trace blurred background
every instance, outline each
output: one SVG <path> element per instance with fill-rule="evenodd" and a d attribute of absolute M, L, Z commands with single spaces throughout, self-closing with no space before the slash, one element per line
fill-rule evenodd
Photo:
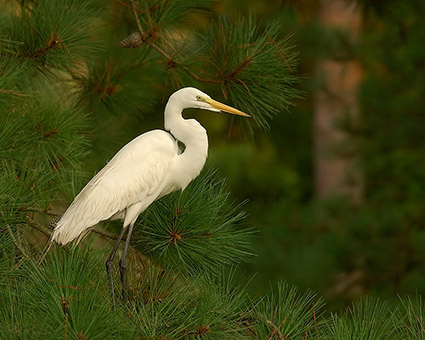
<path fill-rule="evenodd" d="M 303 78 L 300 87 L 304 92 L 304 98 L 296 102 L 297 106 L 273 119 L 269 133 L 257 132 L 252 143 L 241 143 L 220 138 L 211 141 L 211 161 L 227 178 L 234 197 L 250 199 L 245 208 L 249 213 L 248 222 L 261 230 L 254 242 L 256 257 L 253 264 L 245 266 L 248 273 L 257 273 L 251 284 L 252 292 L 267 290 L 268 282 L 281 279 L 305 288 L 310 288 L 325 296 L 330 309 L 339 308 L 365 294 L 395 299 L 397 294 L 425 293 L 425 30 L 421 19 L 425 14 L 425 3 L 421 1 L 235 1 L 227 0 L 217 4 L 216 10 L 230 15 L 238 11 L 254 11 L 266 20 L 277 17 L 282 18 L 283 28 L 294 35 L 294 41 L 300 54 L 300 65 L 297 71 Z"/>
<path fill-rule="evenodd" d="M 298 87 L 304 93 L 289 110 L 283 110 L 270 124 L 270 131 L 256 130 L 253 138 L 244 138 L 233 125 L 229 117 L 218 119 L 192 110 L 184 115 L 196 117 L 208 129 L 210 140 L 210 151 L 207 166 L 217 168 L 227 181 L 235 201 L 249 200 L 244 207 L 248 214 L 245 224 L 255 226 L 259 231 L 253 239 L 255 257 L 252 262 L 242 265 L 241 272 L 252 279 L 247 289 L 254 295 L 268 292 L 271 281 L 284 280 L 303 289 L 310 288 L 326 298 L 329 309 L 338 309 L 366 294 L 395 299 L 398 294 L 425 293 L 425 29 L 422 22 L 425 12 L 425 1 L 346 1 L 308 0 L 288 1 L 224 0 L 211 3 L 211 15 L 195 12 L 185 22 L 189 27 L 206 28 L 212 16 L 223 15 L 230 18 L 253 13 L 263 22 L 277 20 L 281 21 L 282 34 L 293 34 L 292 41 L 299 54 L 299 67 L 292 71 L 302 78 Z M 101 109 L 94 109 L 98 131 L 93 135 L 94 151 L 87 163 L 94 172 L 127 141 L 144 131 L 162 126 L 162 111 L 168 95 L 174 87 L 160 85 L 157 97 L 141 98 L 135 97 L 134 101 L 152 102 L 151 109 L 142 115 L 134 114 L 105 115 Z M 213 84 L 203 84 L 202 90 L 216 97 L 221 91 Z"/>

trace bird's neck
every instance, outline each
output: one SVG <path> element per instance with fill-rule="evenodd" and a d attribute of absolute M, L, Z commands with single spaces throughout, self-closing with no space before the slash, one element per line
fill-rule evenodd
<path fill-rule="evenodd" d="M 185 167 L 185 171 L 193 176 L 197 176 L 204 166 L 207 157 L 208 149 L 208 137 L 205 129 L 199 122 L 194 119 L 184 119 L 182 116 L 183 107 L 176 101 L 170 100 L 166 106 L 164 116 L 164 123 L 165 129 L 169 131 L 176 139 L 185 145 L 185 149 L 179 158 L 182 166 Z"/>
<path fill-rule="evenodd" d="M 164 123 L 165 129 L 171 133 L 177 140 L 185 144 L 186 148 L 191 146 L 193 144 L 201 144 L 208 143 L 207 138 L 206 130 L 199 122 L 194 119 L 184 119 L 182 116 L 182 112 L 184 108 L 178 101 L 174 101 L 170 99 L 165 108 L 164 117 Z M 205 146 L 208 147 L 208 144 Z"/>

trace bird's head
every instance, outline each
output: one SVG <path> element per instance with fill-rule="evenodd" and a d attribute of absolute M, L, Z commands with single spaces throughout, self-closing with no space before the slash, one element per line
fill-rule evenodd
<path fill-rule="evenodd" d="M 219 102 L 213 99 L 208 95 L 198 89 L 191 87 L 185 87 L 175 92 L 169 99 L 179 100 L 183 108 L 195 108 L 207 110 L 215 112 L 225 112 L 237 115 L 247 117 L 251 116 L 243 112 L 232 107 Z"/>

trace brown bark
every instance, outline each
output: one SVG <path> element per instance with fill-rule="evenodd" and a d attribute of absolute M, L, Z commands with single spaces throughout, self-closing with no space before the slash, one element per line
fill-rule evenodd
<path fill-rule="evenodd" d="M 357 95 L 359 85 L 362 78 L 362 69 L 358 60 L 351 58 L 337 58 L 331 56 L 316 63 L 316 75 L 319 86 L 315 94 L 314 103 L 315 117 L 314 121 L 315 173 L 315 179 L 316 193 L 319 198 L 326 198 L 333 195 L 344 196 L 354 203 L 360 203 L 363 195 L 363 178 L 356 146 L 356 139 L 340 126 L 345 123 L 355 125 L 359 118 L 359 107 Z M 360 12 L 353 1 L 337 0 L 320 0 L 319 21 L 329 30 L 338 30 L 346 34 L 347 41 L 354 43 L 358 40 L 361 20 Z M 345 53 L 336 53 L 341 56 Z"/>

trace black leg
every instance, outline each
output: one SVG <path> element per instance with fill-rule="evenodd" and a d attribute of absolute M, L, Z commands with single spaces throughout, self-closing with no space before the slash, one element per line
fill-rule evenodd
<path fill-rule="evenodd" d="M 124 247 L 122 256 L 119 263 L 121 277 L 122 287 L 123 302 L 127 302 L 127 288 L 126 271 L 127 265 L 126 260 L 129 244 L 133 229 L 133 224 L 131 224 L 128 229 L 129 229 Z"/>
<path fill-rule="evenodd" d="M 115 306 L 115 300 L 113 284 L 113 275 L 112 271 L 113 261 L 120 244 L 120 243 L 125 231 L 127 230 L 127 227 L 123 227 L 110 254 L 109 255 L 107 260 L 105 264 L 107 273 L 109 286 L 112 296 L 113 303 Z"/>

